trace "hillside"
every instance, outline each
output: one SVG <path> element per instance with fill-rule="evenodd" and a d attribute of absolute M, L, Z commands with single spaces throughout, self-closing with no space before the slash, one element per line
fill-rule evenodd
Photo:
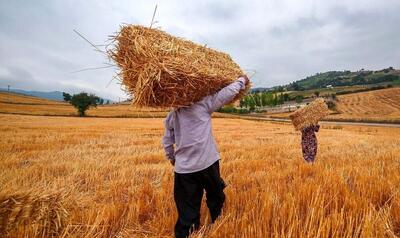
<path fill-rule="evenodd" d="M 58 101 L 45 99 L 36 97 L 12 93 L 0 92 L 0 113 L 30 115 L 63 116 L 77 116 L 76 109 L 71 105 L 67 103 Z M 167 114 L 165 110 L 155 109 L 150 109 L 146 108 L 142 109 L 135 108 L 128 104 L 112 104 L 108 105 L 100 105 L 96 108 L 92 108 L 87 111 L 87 116 L 100 117 L 163 117 Z"/>
<path fill-rule="evenodd" d="M 45 92 L 43 91 L 32 91 L 17 89 L 10 89 L 10 92 L 20 94 L 42 98 L 48 99 L 52 100 L 63 101 L 63 96 L 62 92 L 58 91 Z M 7 92 L 8 90 L 9 89 L 1 88 L 0 87 L 0 92 Z"/>
<path fill-rule="evenodd" d="M 52 91 L 48 92 L 44 91 L 33 91 L 17 89 L 10 89 L 10 91 L 9 92 L 23 95 L 30 96 L 47 99 L 52 100 L 61 101 L 65 100 L 63 98 L 63 92 L 57 91 Z M 8 89 L 4 88 L 0 88 L 0 92 L 8 92 Z M 102 98 L 105 102 L 108 101 L 113 102 L 115 101 L 106 98 Z"/>
<path fill-rule="evenodd" d="M 326 120 L 341 121 L 354 121 L 373 122 L 396 123 L 400 123 L 400 88 L 392 88 L 372 91 L 349 94 L 337 96 L 336 105 L 336 112 L 332 111 L 332 114 L 327 117 Z M 285 113 L 263 114 L 265 116 L 273 118 L 288 118 L 289 112 L 283 112 Z"/>
<path fill-rule="evenodd" d="M 11 93 L 5 92 L 0 91 L 0 103 L 5 104 L 18 104 L 39 105 L 63 105 L 67 104 L 63 102 L 54 100 L 32 96 L 15 93 Z"/>
<path fill-rule="evenodd" d="M 337 110 L 339 114 L 329 116 L 330 119 L 347 120 L 359 120 L 378 121 L 382 120 L 390 122 L 393 121 L 400 121 L 400 88 L 391 88 L 387 89 L 351 94 L 338 96 L 337 101 Z"/>
<path fill-rule="evenodd" d="M 290 84 L 281 87 L 291 90 L 297 91 L 300 90 L 309 90 L 316 89 L 325 88 L 330 85 L 334 87 L 341 86 L 367 85 L 376 84 L 391 84 L 393 85 L 400 84 L 400 71 L 391 67 L 386 69 L 375 71 L 366 70 L 362 70 L 354 72 L 348 71 L 331 71 L 323 73 L 319 73 L 301 80 L 296 81 Z"/>

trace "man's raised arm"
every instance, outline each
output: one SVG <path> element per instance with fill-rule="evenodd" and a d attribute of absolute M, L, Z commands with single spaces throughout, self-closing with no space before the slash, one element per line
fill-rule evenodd
<path fill-rule="evenodd" d="M 211 113 L 217 110 L 226 104 L 232 101 L 235 97 L 240 91 L 245 89 L 247 83 L 248 84 L 249 83 L 249 79 L 245 76 L 241 76 L 235 81 L 222 89 L 218 92 L 213 95 L 209 96 L 204 99 L 204 103 L 205 103 L 209 112 Z"/>

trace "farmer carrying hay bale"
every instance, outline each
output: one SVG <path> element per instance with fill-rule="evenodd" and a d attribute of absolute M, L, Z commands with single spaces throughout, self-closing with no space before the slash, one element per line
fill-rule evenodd
<path fill-rule="evenodd" d="M 302 135 L 302 148 L 303 156 L 306 162 L 310 163 L 314 162 L 317 151 L 317 139 L 315 133 L 319 131 L 320 126 L 318 124 L 319 121 L 326 116 L 329 115 L 329 110 L 325 102 L 322 98 L 319 98 L 314 101 L 308 105 L 300 109 L 289 115 L 296 130 L 301 131 Z"/>
<path fill-rule="evenodd" d="M 212 132 L 211 121 L 211 117 L 212 113 L 235 98 L 240 92 L 244 90 L 249 83 L 247 76 L 243 76 L 214 94 L 205 97 L 200 101 L 188 107 L 184 107 L 172 110 L 167 116 L 165 120 L 165 133 L 162 141 L 167 158 L 174 167 L 175 172 L 174 187 L 174 196 L 176 205 L 178 212 L 178 219 L 175 226 L 175 233 L 176 237 L 188 237 L 189 233 L 195 229 L 199 229 L 200 219 L 200 212 L 201 202 L 204 190 L 206 191 L 207 203 L 211 216 L 212 223 L 220 216 L 225 199 L 225 195 L 223 191 L 226 185 L 220 175 L 219 161 L 220 157 Z"/>
<path fill-rule="evenodd" d="M 108 50 L 108 54 L 111 59 L 115 61 L 120 70 L 119 76 L 125 88 L 133 97 L 133 104 L 137 106 L 162 107 L 177 107 L 188 106 L 199 101 L 206 96 L 214 94 L 231 83 L 240 76 L 244 74 L 238 65 L 233 61 L 229 55 L 194 43 L 190 41 L 172 36 L 160 30 L 136 25 L 124 25 L 113 39 L 114 43 L 113 49 Z M 239 99 L 239 94 L 233 101 Z M 249 89 L 249 84 L 246 89 Z"/>
<path fill-rule="evenodd" d="M 164 122 L 165 132 L 162 142 L 165 151 L 166 157 L 174 167 L 175 174 L 174 185 L 174 197 L 178 213 L 178 219 L 175 226 L 175 237 L 189 237 L 190 232 L 199 227 L 201 202 L 204 190 L 206 191 L 207 203 L 213 223 L 219 216 L 226 198 L 223 190 L 226 186 L 220 175 L 219 161 L 220 157 L 212 134 L 211 119 L 212 113 L 224 105 L 236 100 L 250 88 L 250 82 L 237 64 L 233 62 L 229 55 L 172 36 L 162 31 L 139 26 L 128 25 L 123 27 L 115 39 L 116 44 L 114 49 L 109 51 L 109 55 L 116 61 L 121 70 L 120 75 L 122 83 L 133 96 L 133 104 L 139 106 L 162 107 L 173 107 L 172 111 L 168 114 Z"/>

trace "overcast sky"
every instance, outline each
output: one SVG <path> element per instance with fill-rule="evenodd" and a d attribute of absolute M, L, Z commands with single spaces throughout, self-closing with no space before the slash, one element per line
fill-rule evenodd
<path fill-rule="evenodd" d="M 105 56 L 94 51 L 91 46 L 73 32 L 75 28 L 91 41 L 97 44 L 104 44 L 110 35 L 117 31 L 122 22 L 149 26 L 155 5 L 159 4 L 156 16 L 156 26 L 174 35 L 229 53 L 242 68 L 251 72 L 256 71 L 253 80 L 255 87 L 268 87 L 291 82 L 319 72 L 334 70 L 380 69 L 392 66 L 400 69 L 400 0 L 338 0 L 334 1 L 286 0 L 235 1 L 231 0 L 190 1 L 114 0 L 0 0 L 0 88 L 10 86 L 18 89 L 50 91 L 56 90 L 74 93 L 82 91 L 92 92 L 104 97 L 115 99 L 127 97 L 116 80 L 109 83 L 115 73 L 113 69 L 103 69 L 74 73 L 72 72 L 91 67 L 101 67 L 108 62 Z"/>

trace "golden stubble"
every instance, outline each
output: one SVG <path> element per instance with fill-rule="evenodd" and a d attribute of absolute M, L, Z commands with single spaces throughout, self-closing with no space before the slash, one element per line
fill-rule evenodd
<path fill-rule="evenodd" d="M 161 142 L 163 132 L 162 119 L 86 118 L 44 117 L 9 115 L 0 115 L 1 122 L 0 159 L 0 233 L 8 237 L 171 237 L 177 215 L 173 198 L 173 169 L 164 157 Z M 212 226 L 204 203 L 202 209 L 202 227 L 193 237 L 393 237 L 400 235 L 400 198 L 399 194 L 400 174 L 400 129 L 389 128 L 346 126 L 323 126 L 318 136 L 319 148 L 316 165 L 304 164 L 301 156 L 300 135 L 288 124 L 219 118 L 213 120 L 213 131 L 222 157 L 221 166 L 222 175 L 228 185 L 226 189 L 227 198 L 222 217 Z"/>

